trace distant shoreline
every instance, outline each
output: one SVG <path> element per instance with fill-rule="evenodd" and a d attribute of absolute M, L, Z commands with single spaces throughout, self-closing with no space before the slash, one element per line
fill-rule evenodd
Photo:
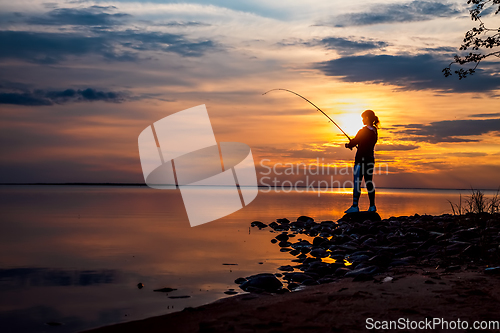
<path fill-rule="evenodd" d="M 55 183 L 20 183 L 0 183 L 0 186 L 100 186 L 119 187 L 128 186 L 147 187 L 148 185 L 144 183 L 91 183 L 77 182 Z M 409 190 L 440 190 L 447 191 L 445 190 L 464 191 L 471 191 L 471 188 L 409 188 L 401 187 L 403 188 L 387 187 L 377 187 L 377 189 Z M 480 188 L 478 189 L 474 188 L 475 190 L 488 191 L 495 191 L 499 188 L 488 188 L 490 189 Z M 268 186 L 256 186 L 259 188 L 268 188 Z M 297 186 L 297 188 L 307 188 L 307 186 Z M 209 186 L 218 186 L 216 185 L 206 185 Z M 225 185 L 217 185 L 222 187 Z M 342 189 L 341 187 L 336 189 Z M 204 186 L 202 185 L 196 185 L 199 186 Z"/>

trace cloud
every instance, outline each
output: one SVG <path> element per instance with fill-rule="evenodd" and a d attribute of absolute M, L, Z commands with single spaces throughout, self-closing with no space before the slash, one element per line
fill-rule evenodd
<path fill-rule="evenodd" d="M 413 145 L 395 144 L 377 144 L 376 146 L 376 150 L 379 151 L 401 151 L 414 150 L 419 148 L 419 146 L 417 145 Z"/>
<path fill-rule="evenodd" d="M 106 33 L 105 36 L 110 39 L 120 41 L 122 46 L 128 47 L 135 50 L 142 51 L 147 51 L 152 50 L 156 51 L 173 52 L 183 56 L 200 57 L 208 50 L 217 48 L 217 45 L 213 41 L 209 40 L 199 41 L 195 42 L 186 40 L 182 35 L 171 34 L 167 33 L 147 32 L 139 32 L 131 30 L 128 30 L 124 32 L 116 32 Z"/>
<path fill-rule="evenodd" d="M 436 2 L 422 1 L 417 0 L 406 3 L 382 4 L 373 5 L 365 12 L 346 14 L 340 16 L 336 16 L 330 19 L 329 22 L 318 24 L 323 25 L 339 27 L 371 25 L 378 24 L 390 23 L 409 22 L 430 20 L 436 18 L 453 16 L 461 12 L 454 8 L 453 4 Z"/>
<path fill-rule="evenodd" d="M 95 6 L 86 8 L 63 8 L 55 9 L 42 16 L 34 17 L 29 18 L 25 23 L 40 25 L 53 25 L 57 26 L 64 25 L 102 26 L 121 25 L 124 19 L 132 16 L 124 13 L 116 13 L 112 14 L 104 12 L 106 10 L 117 8 L 112 6 L 107 7 Z"/>
<path fill-rule="evenodd" d="M 376 49 L 381 49 L 390 45 L 386 42 L 362 38 L 357 40 L 352 37 L 351 38 L 335 37 L 329 37 L 321 39 L 315 39 L 306 42 L 302 40 L 285 40 L 277 44 L 283 46 L 293 46 L 297 45 L 314 46 L 321 46 L 327 49 L 336 51 L 340 54 L 347 55 L 353 54 L 359 52 Z"/>
<path fill-rule="evenodd" d="M 180 22 L 178 21 L 170 21 L 172 22 L 153 24 L 156 26 L 176 27 L 194 27 L 211 26 L 211 24 L 195 21 Z"/>
<path fill-rule="evenodd" d="M 325 38 L 316 42 L 317 45 L 321 45 L 331 50 L 336 50 L 340 54 L 346 55 L 356 53 L 361 51 L 365 51 L 375 49 L 380 49 L 388 46 L 389 44 L 385 42 L 381 41 L 368 40 L 364 39 L 359 40 L 355 40 L 337 37 L 328 37 L 330 38 Z"/>
<path fill-rule="evenodd" d="M 117 102 L 122 102 L 125 98 L 125 94 L 116 92 L 110 92 L 98 91 L 92 88 L 88 88 L 84 90 L 67 89 L 62 91 L 48 91 L 36 90 L 29 92 L 0 92 L 0 104 L 7 104 L 31 106 L 40 106 L 66 103 L 73 102 L 90 102 L 94 101 Z"/>
<path fill-rule="evenodd" d="M 205 52 L 217 48 L 216 44 L 210 40 L 194 41 L 187 40 L 183 35 L 152 32 L 143 32 L 131 30 L 117 32 L 107 31 L 98 32 L 92 36 L 88 36 L 77 33 L 58 33 L 11 31 L 0 31 L 0 59 L 18 59 L 30 62 L 45 64 L 52 64 L 61 62 L 71 56 L 82 56 L 92 54 L 98 54 L 108 60 L 117 61 L 135 61 L 139 59 L 138 51 L 159 51 L 176 53 L 182 56 L 197 57 L 202 56 Z"/>
<path fill-rule="evenodd" d="M 500 132 L 500 118 L 492 119 L 456 120 L 450 120 L 434 122 L 426 125 L 419 124 L 399 125 L 395 126 L 403 129 L 397 131 L 402 134 L 410 135 L 412 136 L 412 140 L 417 141 L 434 143 L 451 142 L 476 142 L 480 140 L 465 138 L 469 136 L 476 136 L 490 133 L 496 135 Z"/>
<path fill-rule="evenodd" d="M 475 114 L 469 115 L 469 117 L 476 118 L 489 118 L 498 117 L 500 116 L 500 112 L 498 113 L 491 113 Z"/>
<path fill-rule="evenodd" d="M 320 69 L 326 75 L 339 77 L 346 82 L 369 82 L 379 84 L 388 84 L 398 86 L 403 90 L 423 90 L 432 89 L 444 92 L 485 92 L 500 89 L 500 76 L 487 75 L 482 69 L 476 69 L 476 73 L 465 80 L 458 80 L 443 77 L 442 70 L 447 64 L 447 60 L 443 60 L 429 54 L 422 55 L 372 55 L 348 56 L 316 64 L 316 68 Z"/>
<path fill-rule="evenodd" d="M 453 152 L 455 153 L 450 153 L 450 155 L 461 157 L 466 157 L 464 158 L 471 157 L 469 158 L 479 157 L 488 156 L 488 154 L 484 152 Z"/>
<path fill-rule="evenodd" d="M 69 56 L 81 56 L 93 53 L 102 55 L 107 58 L 118 60 L 119 56 L 110 43 L 105 37 L 101 36 L 90 37 L 73 33 L 55 33 L 35 32 L 13 31 L 0 31 L 0 44 L 4 46 L 0 50 L 0 58 L 17 59 L 35 63 L 50 64 L 57 63 L 65 59 Z M 126 58 L 131 58 L 128 60 L 133 60 L 134 56 L 127 57 L 125 52 L 121 54 Z"/>

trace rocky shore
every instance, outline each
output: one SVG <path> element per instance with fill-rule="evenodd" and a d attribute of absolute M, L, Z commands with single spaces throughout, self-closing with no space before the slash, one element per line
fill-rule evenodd
<path fill-rule="evenodd" d="M 281 293 L 291 291 L 303 285 L 307 286 L 333 282 L 350 276 L 356 281 L 365 281 L 372 280 L 395 267 L 410 265 L 439 268 L 447 272 L 475 269 L 482 269 L 485 274 L 500 274 L 500 222 L 500 214 L 470 214 L 463 216 L 446 214 L 439 216 L 421 215 L 394 217 L 382 220 L 377 213 L 363 213 L 347 214 L 337 222 L 330 221 L 316 222 L 311 217 L 303 216 L 292 222 L 287 219 L 280 219 L 268 225 L 258 221 L 251 222 L 252 227 L 263 229 L 271 229 L 279 234 L 271 241 L 280 246 L 280 251 L 286 252 L 295 257 L 292 261 L 295 265 L 287 265 L 277 268 L 285 273 L 273 274 L 260 274 L 236 280 L 241 289 L 250 292 L 274 292 Z"/>
<path fill-rule="evenodd" d="M 316 222 L 311 217 L 301 216 L 295 221 L 280 219 L 268 224 L 257 221 L 251 223 L 251 227 L 270 231 L 270 241 L 276 244 L 277 250 L 291 254 L 290 264 L 277 267 L 277 271 L 239 278 L 235 281 L 247 294 L 239 295 L 210 304 L 159 317 L 101 328 L 94 332 L 287 332 L 350 332 L 366 330 L 372 324 L 385 331 L 389 322 L 404 324 L 431 322 L 449 326 L 427 326 L 418 332 L 448 331 L 450 325 L 457 325 L 457 320 L 463 322 L 457 331 L 475 331 L 471 326 L 476 322 L 493 324 L 480 332 L 500 332 L 500 319 L 498 310 L 500 305 L 500 214 L 443 215 L 439 216 L 419 215 L 382 218 L 376 213 L 347 214 L 337 222 L 329 221 Z M 411 326 L 397 326 L 398 330 L 417 331 Z"/>

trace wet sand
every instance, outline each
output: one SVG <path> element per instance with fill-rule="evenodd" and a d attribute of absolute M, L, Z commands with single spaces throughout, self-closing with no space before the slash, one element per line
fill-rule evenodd
<path fill-rule="evenodd" d="M 210 304 L 162 316 L 109 326 L 89 331 L 96 333 L 133 332 L 356 332 L 365 330 L 370 327 L 383 327 L 383 321 L 395 321 L 399 324 L 408 324 L 406 320 L 415 321 L 412 325 L 437 322 L 433 330 L 425 329 L 417 331 L 446 331 L 446 323 L 438 324 L 437 320 L 447 320 L 449 328 L 459 320 L 462 328 L 466 320 L 470 330 L 474 321 L 500 321 L 500 276 L 483 274 L 482 269 L 471 270 L 449 273 L 431 268 L 411 267 L 400 267 L 377 277 L 372 281 L 355 282 L 349 278 L 328 284 L 307 287 L 303 290 L 281 295 L 273 294 L 245 294 L 220 300 Z M 499 332 L 498 328 L 480 332 Z M 393 279 L 388 282 L 382 282 L 389 275 Z"/>

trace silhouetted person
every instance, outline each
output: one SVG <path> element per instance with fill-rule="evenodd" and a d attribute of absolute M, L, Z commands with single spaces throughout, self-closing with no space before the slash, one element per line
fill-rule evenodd
<path fill-rule="evenodd" d="M 367 110 L 362 113 L 363 124 L 366 126 L 359 130 L 355 138 L 349 141 L 351 142 L 345 144 L 345 147 L 351 149 L 357 146 L 357 151 L 355 157 L 355 164 L 353 170 L 354 177 L 353 200 L 353 205 L 344 213 L 350 213 L 359 212 L 358 202 L 361 192 L 361 184 L 363 177 L 365 180 L 365 184 L 367 189 L 370 202 L 369 212 L 376 212 L 375 199 L 375 188 L 372 180 L 375 160 L 374 157 L 374 147 L 378 139 L 377 129 L 380 123 L 378 118 L 372 110 Z"/>

